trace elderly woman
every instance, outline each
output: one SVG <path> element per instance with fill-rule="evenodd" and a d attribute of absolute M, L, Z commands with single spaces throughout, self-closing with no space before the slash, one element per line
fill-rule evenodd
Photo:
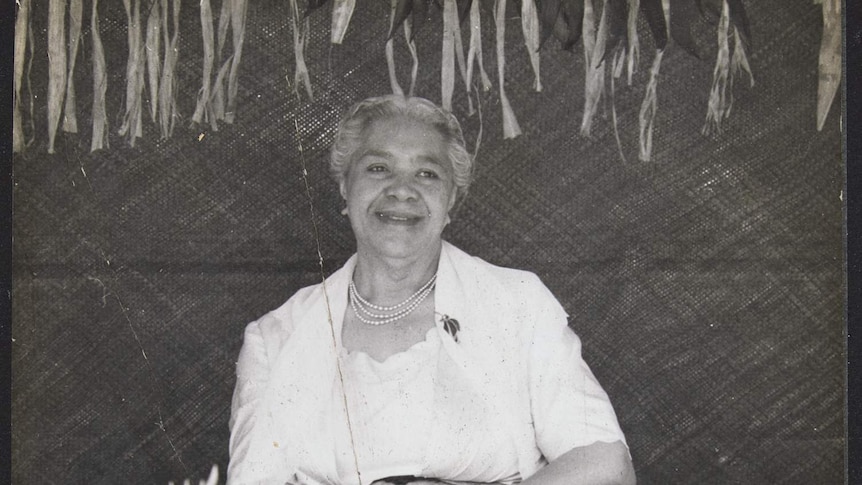
<path fill-rule="evenodd" d="M 635 482 L 627 446 L 608 398 L 582 358 L 579 339 L 567 326 L 567 315 L 549 291 L 533 273 L 498 267 L 463 252 L 440 238 L 453 207 L 467 193 L 473 167 L 457 119 L 425 99 L 385 96 L 358 102 L 341 121 L 332 150 L 330 171 L 338 184 L 357 243 L 357 252 L 345 265 L 320 284 L 300 290 L 282 306 L 247 326 L 237 366 L 237 382 L 232 405 L 228 483 L 328 484 L 427 483 L 631 484 Z"/>

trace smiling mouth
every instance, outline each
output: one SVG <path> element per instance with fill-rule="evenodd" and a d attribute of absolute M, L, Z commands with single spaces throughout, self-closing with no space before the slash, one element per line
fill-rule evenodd
<path fill-rule="evenodd" d="M 374 213 L 379 220 L 387 223 L 402 224 L 414 224 L 419 222 L 422 218 L 421 216 L 395 212 L 379 211 Z"/>

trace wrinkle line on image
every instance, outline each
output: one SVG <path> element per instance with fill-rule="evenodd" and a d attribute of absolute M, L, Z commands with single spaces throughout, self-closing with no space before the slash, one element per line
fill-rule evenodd
<path fill-rule="evenodd" d="M 324 260 L 322 254 L 316 217 L 311 190 L 308 180 L 308 174 L 297 120 L 294 115 L 294 123 L 297 146 L 299 152 L 304 186 L 308 200 L 313 233 L 315 241 L 322 288 L 327 311 L 327 315 L 335 358 L 335 366 L 339 380 L 345 415 L 353 457 L 357 475 L 358 483 L 362 485 L 362 481 L 355 447 L 354 436 L 349 413 L 343 373 L 337 354 L 338 350 L 333 318 L 326 287 L 326 278 L 324 270 Z"/>

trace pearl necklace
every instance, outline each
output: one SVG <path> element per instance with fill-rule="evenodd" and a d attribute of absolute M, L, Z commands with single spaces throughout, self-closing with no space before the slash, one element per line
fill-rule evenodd
<path fill-rule="evenodd" d="M 381 325 L 391 323 L 399 320 L 405 317 L 415 310 L 424 300 L 428 295 L 434 289 L 437 275 L 436 274 L 418 290 L 404 301 L 392 306 L 384 306 L 376 305 L 364 299 L 358 292 L 352 279 L 349 285 L 349 298 L 352 309 L 359 320 L 368 325 Z"/>

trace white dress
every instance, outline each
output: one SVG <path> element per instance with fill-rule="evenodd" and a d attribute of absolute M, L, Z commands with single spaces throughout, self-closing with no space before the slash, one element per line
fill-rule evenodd
<path fill-rule="evenodd" d="M 355 479 L 357 461 L 362 476 L 375 479 L 406 475 L 430 477 L 443 477 L 480 482 L 510 482 L 519 478 L 517 451 L 500 424 L 493 422 L 477 395 L 466 403 L 472 412 L 437 412 L 435 405 L 439 360 L 448 358 L 442 348 L 436 328 L 428 331 L 425 339 L 405 351 L 393 355 L 380 363 L 362 351 L 340 352 L 353 440 L 353 446 L 345 442 L 337 451 L 338 474 L 342 483 Z M 449 453 L 428 454 L 429 436 L 450 436 Z M 458 390 L 458 394 L 474 394 L 473 390 L 468 387 Z M 436 456 L 434 462 L 428 462 L 425 457 Z"/>
<path fill-rule="evenodd" d="M 237 366 L 237 381 L 232 406 L 228 484 L 295 482 L 297 476 L 305 484 L 367 484 L 384 477 L 410 475 L 474 482 L 515 481 L 526 478 L 570 449 L 598 442 L 625 441 L 609 399 L 582 358 L 580 339 L 567 327 L 567 315 L 550 292 L 533 273 L 494 266 L 443 242 L 434 297 L 437 325 L 427 333 L 425 340 L 381 363 L 360 352 L 347 352 L 340 343 L 341 327 L 347 306 L 347 288 L 355 263 L 355 256 L 322 284 L 302 289 L 280 307 L 247 326 Z M 443 328 L 443 316 L 457 319 L 460 325 L 457 341 Z"/>

